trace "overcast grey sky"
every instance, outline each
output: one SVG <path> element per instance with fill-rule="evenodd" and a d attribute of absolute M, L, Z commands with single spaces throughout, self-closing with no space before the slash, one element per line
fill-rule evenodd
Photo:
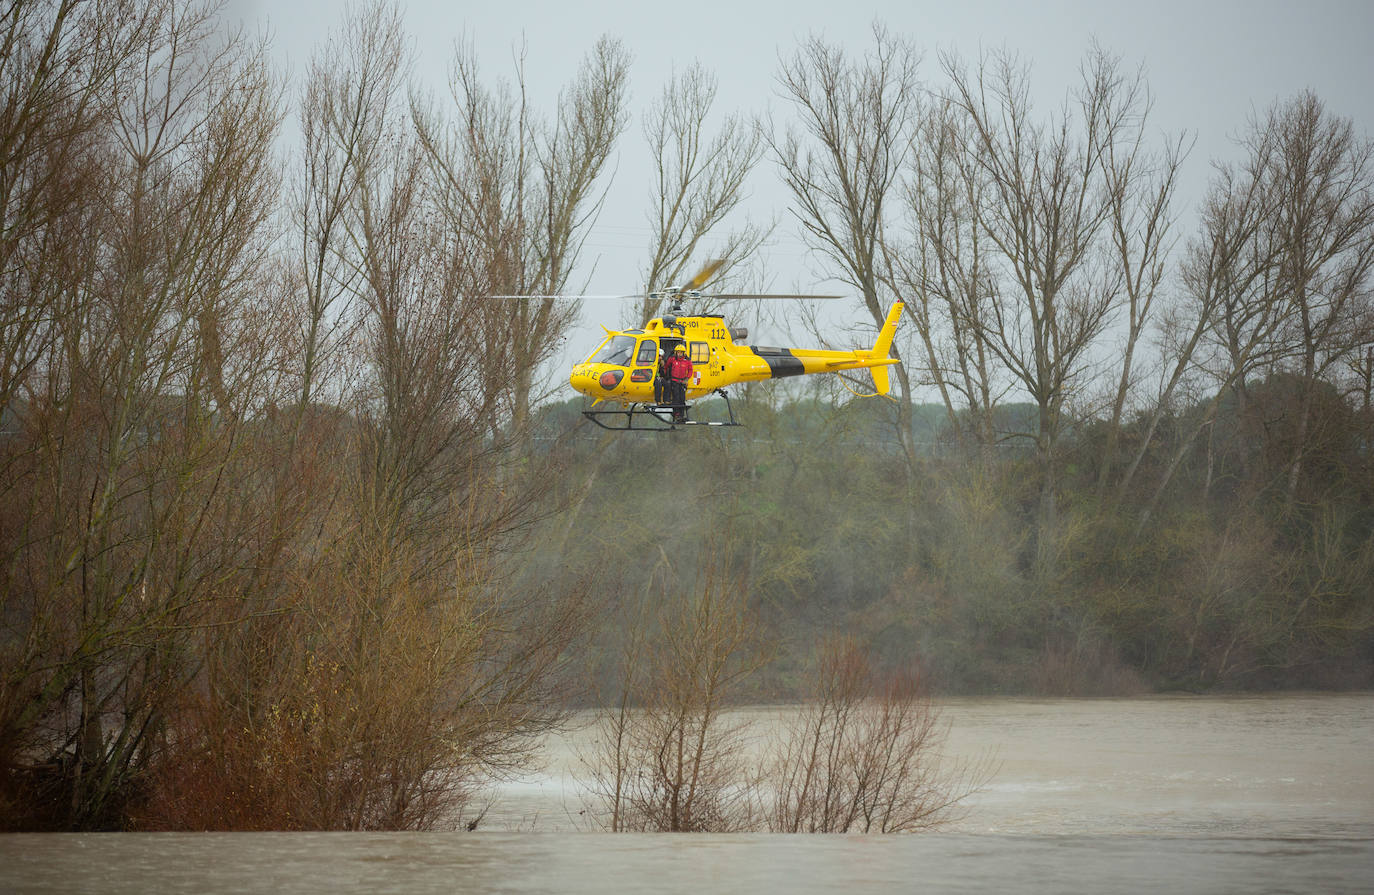
<path fill-rule="evenodd" d="M 1093 37 L 1131 66 L 1143 63 L 1156 103 L 1151 122 L 1159 131 L 1190 131 L 1197 141 L 1184 172 L 1180 198 L 1185 215 L 1205 187 L 1212 159 L 1236 156 L 1232 140 L 1253 113 L 1309 87 L 1336 113 L 1353 118 L 1364 135 L 1374 130 L 1373 2 L 1225 2 L 1168 0 L 1130 5 L 1106 2 L 932 2 L 904 0 L 705 0 L 677 3 L 521 0 L 412 0 L 402 5 L 418 57 L 417 76 L 424 86 L 442 94 L 454 42 L 468 39 L 477 47 L 486 76 L 510 76 L 516 46 L 524 42 L 532 99 L 546 110 L 598 36 L 609 33 L 622 39 L 634 58 L 630 83 L 633 119 L 618 148 L 615 179 L 602 215 L 584 250 L 582 275 L 592 293 L 638 290 L 650 233 L 645 221 L 649 193 L 648 158 L 636 112 L 657 96 L 670 72 L 698 60 L 719 78 L 718 110 L 761 112 L 779 106 L 774 79 L 779 55 L 791 55 L 800 39 L 817 32 L 860 53 L 871 43 L 871 23 L 878 19 L 925 50 L 924 77 L 933 84 L 941 82 L 935 52 L 951 50 L 975 58 L 981 48 L 1007 46 L 1032 63 L 1034 88 L 1045 112 L 1074 84 L 1079 63 Z M 278 55 L 298 78 L 316 44 L 341 23 L 345 4 L 336 0 L 231 0 L 230 13 L 271 31 Z M 819 285 L 770 164 L 765 161 L 755 176 L 748 214 L 756 220 L 780 219 L 779 229 L 760 259 L 778 289 Z"/>

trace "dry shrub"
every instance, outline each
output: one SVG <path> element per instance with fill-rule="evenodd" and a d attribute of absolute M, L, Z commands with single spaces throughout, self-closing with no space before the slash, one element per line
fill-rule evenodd
<path fill-rule="evenodd" d="M 815 700 L 787 714 L 780 737 L 758 749 L 750 719 L 725 710 L 724 696 L 759 663 L 740 663 L 740 655 L 753 633 L 734 596 L 724 612 L 709 590 L 701 598 L 679 604 L 687 613 L 665 618 L 667 635 L 656 638 L 631 636 L 624 669 L 629 686 L 618 705 L 601 713 L 597 743 L 588 764 L 593 801 L 605 826 L 612 831 L 733 831 L 897 833 L 932 830 L 961 816 L 961 802 L 984 782 L 991 770 L 984 764 L 950 762 L 941 754 L 947 731 L 918 673 L 875 674 L 869 656 L 851 641 L 840 641 L 825 650 L 818 672 Z M 712 670 L 728 667 L 737 672 L 723 676 Z"/>
<path fill-rule="evenodd" d="M 790 718 L 763 779 L 772 792 L 772 808 L 766 816 L 769 831 L 825 833 L 893 833 L 931 830 L 961 816 L 960 803 L 984 782 L 986 767 L 945 763 L 941 752 L 948 729 L 931 700 L 922 678 L 915 669 L 884 676 L 876 675 L 868 656 L 852 641 L 841 640 L 825 649 L 818 669 L 816 697 Z"/>
<path fill-rule="evenodd" d="M 454 824 L 476 790 L 492 779 L 525 766 L 545 732 L 563 718 L 558 682 L 585 612 L 576 597 L 553 599 L 542 593 L 506 594 L 493 570 L 476 552 L 450 548 L 447 564 L 417 556 L 413 541 L 381 542 L 356 505 L 345 504 L 322 520 L 326 530 L 350 517 L 358 522 L 329 545 L 317 565 L 252 613 L 226 618 L 206 631 L 206 669 L 175 713 L 174 748 L 156 764 L 152 797 L 138 821 L 146 829 L 424 829 Z"/>
<path fill-rule="evenodd" d="M 641 618 L 631 625 L 622 656 L 621 691 L 616 705 L 600 714 L 598 741 L 587 761 L 593 798 L 610 831 L 727 832 L 750 829 L 754 823 L 752 770 L 745 751 L 750 738 L 749 725 L 726 712 L 741 683 L 763 662 L 758 627 L 744 604 L 744 589 L 735 581 L 721 579 L 713 567 L 695 591 L 664 586 L 656 630 L 646 631 L 649 619 Z"/>
<path fill-rule="evenodd" d="M 1072 642 L 1052 638 L 1044 647 L 1029 672 L 1030 690 L 1036 694 L 1059 696 L 1121 696 L 1138 694 L 1146 691 L 1147 687 L 1139 674 L 1121 661 L 1117 651 L 1100 637 L 1087 637 Z"/>

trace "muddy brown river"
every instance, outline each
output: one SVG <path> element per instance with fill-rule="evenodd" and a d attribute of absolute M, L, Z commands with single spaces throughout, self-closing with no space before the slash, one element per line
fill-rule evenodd
<path fill-rule="evenodd" d="M 549 742 L 544 773 L 501 786 L 476 833 L 408 834 L 121 834 L 0 836 L 0 892 L 778 892 L 893 891 L 1313 893 L 1374 891 L 1374 693 L 1071 700 L 975 699 L 944 702 L 950 759 L 988 761 L 994 772 L 966 804 L 966 816 L 940 833 L 909 836 L 615 835 L 592 832 L 579 782 L 579 761 L 593 732 L 584 728 Z M 750 709 L 761 739 L 783 709 Z"/>

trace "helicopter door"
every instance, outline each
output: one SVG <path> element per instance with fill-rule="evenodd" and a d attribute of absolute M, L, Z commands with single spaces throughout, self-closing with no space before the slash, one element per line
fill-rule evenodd
<path fill-rule="evenodd" d="M 647 338 L 640 341 L 634 357 L 634 368 L 630 377 L 631 383 L 644 383 L 651 382 L 654 378 L 657 367 L 656 363 L 658 354 L 656 340 L 652 338 Z"/>
<path fill-rule="evenodd" d="M 635 360 L 635 366 L 651 366 L 656 363 L 658 354 L 658 346 L 656 340 L 652 338 L 647 338 L 640 341 Z"/>

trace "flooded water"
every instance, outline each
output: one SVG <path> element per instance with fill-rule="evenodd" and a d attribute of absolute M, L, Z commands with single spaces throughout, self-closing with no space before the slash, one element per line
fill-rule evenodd
<path fill-rule="evenodd" d="M 1219 697 L 1176 696 L 1122 699 L 972 699 L 941 702 L 942 718 L 950 724 L 946 750 L 950 762 L 989 763 L 991 775 L 981 789 L 966 801 L 967 815 L 944 830 L 959 833 L 1129 835 L 1324 836 L 1374 837 L 1374 693 Z M 581 756 L 587 754 L 594 731 L 585 728 L 550 742 L 545 775 L 505 786 L 484 821 L 485 828 L 506 831 L 564 831 L 590 828 L 579 780 Z M 783 709 L 751 709 L 760 740 Z"/>
<path fill-rule="evenodd" d="M 1187 697 L 1097 700 L 964 700 L 944 703 L 950 759 L 990 760 L 993 774 L 967 803 L 968 815 L 941 833 L 912 836 L 616 835 L 591 832 L 577 772 L 592 731 L 584 729 L 550 742 L 545 774 L 503 786 L 476 833 L 390 834 L 124 834 L 0 836 L 0 893 L 91 892 L 681 892 L 920 891 L 1301 893 L 1374 892 L 1374 693 L 1219 698 Z M 766 728 L 780 710 L 756 709 L 750 713 Z"/>

